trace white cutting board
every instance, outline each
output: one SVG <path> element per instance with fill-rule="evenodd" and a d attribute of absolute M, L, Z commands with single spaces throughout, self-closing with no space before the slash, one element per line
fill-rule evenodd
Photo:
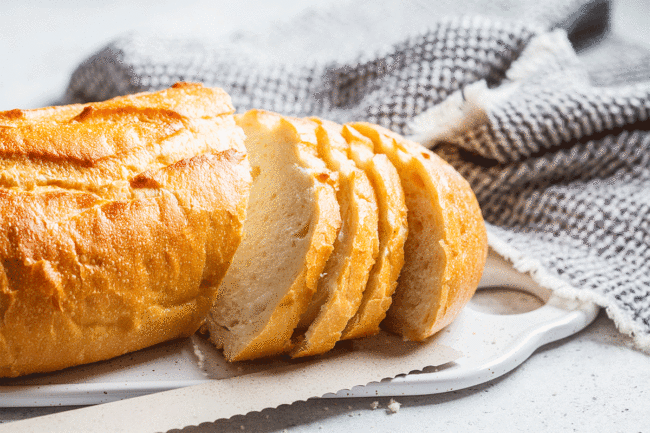
<path fill-rule="evenodd" d="M 364 397 L 413 395 L 440 393 L 469 387 L 495 379 L 513 369 L 524 361 L 540 346 L 569 336 L 581 330 L 594 320 L 599 308 L 590 303 L 563 300 L 535 283 L 529 276 L 518 273 L 503 259 L 491 252 L 477 294 L 456 320 L 435 337 L 438 342 L 462 352 L 464 356 L 455 362 L 388 380 L 330 394 L 324 397 Z M 25 407 L 98 404 L 207 382 L 204 369 L 199 366 L 193 340 L 185 339 L 164 344 L 107 361 L 73 368 L 54 373 L 0 381 L 0 407 Z"/>

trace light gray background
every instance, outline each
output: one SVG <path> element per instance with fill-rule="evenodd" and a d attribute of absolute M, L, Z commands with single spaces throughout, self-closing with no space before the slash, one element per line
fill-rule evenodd
<path fill-rule="evenodd" d="M 470 389 L 438 395 L 395 398 L 403 406 L 396 415 L 386 412 L 387 399 L 309 400 L 186 430 L 190 432 L 226 431 L 280 432 L 353 431 L 391 432 L 430 431 L 578 431 L 627 432 L 650 431 L 650 357 L 631 348 L 630 340 L 618 334 L 610 320 L 602 312 L 595 323 L 577 335 L 540 349 L 521 366 L 500 379 Z M 63 94 L 70 74 L 77 64 L 119 34 L 131 30 L 163 32 L 178 35 L 221 37 L 234 30 L 266 26 L 268 22 L 287 20 L 309 7 L 321 7 L 345 0 L 278 0 L 271 2 L 256 0 L 241 0 L 233 2 L 201 0 L 171 1 L 167 0 L 96 2 L 72 0 L 19 2 L 0 0 L 0 110 L 37 107 L 50 104 Z M 612 32 L 625 38 L 650 46 L 650 0 L 614 0 Z M 24 408 L 20 409 L 0 409 L 0 421 L 16 420 L 74 408 Z M 370 408 L 371 401 L 380 401 L 377 411 Z"/>

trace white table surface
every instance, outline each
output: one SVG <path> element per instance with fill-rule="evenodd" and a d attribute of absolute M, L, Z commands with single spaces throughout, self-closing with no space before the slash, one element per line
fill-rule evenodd
<path fill-rule="evenodd" d="M 650 431 L 650 357 L 632 348 L 630 339 L 619 334 L 611 322 L 602 311 L 595 322 L 581 333 L 540 349 L 519 368 L 492 382 L 464 390 L 437 395 L 395 398 L 402 406 L 398 413 L 390 415 L 386 409 L 388 398 L 363 399 L 311 400 L 187 429 L 188 432 L 231 431 L 278 432 L 355 431 L 391 432 L 462 431 L 578 431 L 627 432 Z M 171 1 L 167 0 L 95 2 L 70 0 L 35 2 L 0 0 L 0 110 L 44 106 L 60 97 L 75 66 L 118 34 L 134 29 L 163 30 L 176 34 L 208 35 L 217 37 L 236 29 L 272 20 L 286 20 L 309 5 L 316 6 L 339 2 L 343 0 L 280 1 L 242 0 L 234 2 L 199 0 Z M 614 33 L 650 46 L 650 3 L 643 0 L 620 0 L 614 5 L 612 28 Z M 74 409 L 75 408 L 0 408 L 0 423 Z M 372 401 L 379 401 L 380 407 L 374 411 L 371 407 Z"/>

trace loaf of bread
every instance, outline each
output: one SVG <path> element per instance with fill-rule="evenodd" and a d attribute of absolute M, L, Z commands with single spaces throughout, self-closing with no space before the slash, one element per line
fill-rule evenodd
<path fill-rule="evenodd" d="M 37 372 L 45 372 L 106 359 L 174 338 L 191 335 L 198 329 L 213 303 L 220 284 L 240 242 L 251 180 L 242 130 L 235 124 L 230 99 L 223 91 L 190 84 L 181 84 L 160 92 L 121 97 L 100 103 L 1 112 L 0 122 L 0 377 L 10 377 Z"/>
<path fill-rule="evenodd" d="M 410 340 L 423 341 L 451 323 L 472 296 L 480 280 L 487 253 L 486 233 L 479 206 L 467 182 L 435 153 L 384 128 L 366 123 L 338 124 L 320 119 L 298 119 L 258 110 L 235 116 L 228 96 L 222 90 L 184 83 L 163 91 L 121 97 L 100 103 L 0 112 L 0 378 L 48 371 L 106 359 L 195 332 L 201 325 L 229 361 L 247 360 L 283 354 L 299 358 L 327 352 L 340 340 L 365 337 L 386 329 Z"/>

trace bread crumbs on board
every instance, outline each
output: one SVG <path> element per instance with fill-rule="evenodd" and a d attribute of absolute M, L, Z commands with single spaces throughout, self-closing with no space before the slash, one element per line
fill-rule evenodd
<path fill-rule="evenodd" d="M 398 412 L 400 408 L 401 404 L 396 401 L 393 399 L 391 399 L 388 404 L 387 409 L 390 414 L 394 414 Z"/>

